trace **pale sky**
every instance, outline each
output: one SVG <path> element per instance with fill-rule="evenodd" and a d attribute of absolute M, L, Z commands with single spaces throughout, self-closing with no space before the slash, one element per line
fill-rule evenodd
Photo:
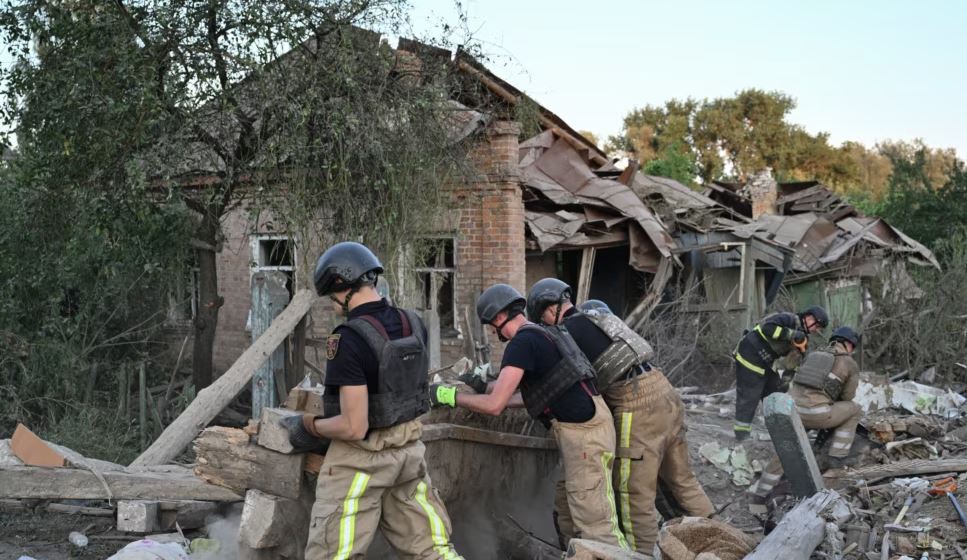
<path fill-rule="evenodd" d="M 729 96 L 746 87 L 784 91 L 799 103 L 790 120 L 805 127 L 810 133 L 829 132 L 834 145 L 852 139 L 871 145 L 883 139 L 924 139 L 931 147 L 954 147 L 963 159 L 967 151 L 967 1 L 826 0 L 800 1 L 731 0 L 622 1 L 462 0 L 472 36 L 491 57 L 489 68 L 577 128 L 590 130 L 603 139 L 619 131 L 623 116 L 634 107 L 662 103 L 671 98 Z M 457 21 L 453 0 L 412 0 L 414 31 L 432 34 L 440 20 Z"/>

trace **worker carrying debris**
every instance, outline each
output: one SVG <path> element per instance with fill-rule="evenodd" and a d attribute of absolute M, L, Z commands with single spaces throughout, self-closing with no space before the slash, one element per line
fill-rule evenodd
<path fill-rule="evenodd" d="M 426 347 L 427 331 L 416 313 L 390 306 L 377 292 L 374 285 L 384 269 L 376 256 L 363 244 L 342 241 L 321 254 L 314 273 L 315 289 L 320 296 L 329 296 L 346 319 L 328 338 L 324 401 L 325 416 L 294 416 L 288 426 L 293 445 L 304 450 L 318 445 L 320 439 L 331 439 L 318 479 L 305 558 L 318 559 L 362 558 L 379 529 L 402 557 L 451 560 L 460 558 L 450 542 L 451 523 L 445 507 L 432 487 L 424 456 L 420 416 L 430 409 L 427 401 L 429 356 Z"/>
<path fill-rule="evenodd" d="M 782 312 L 772 314 L 764 318 L 751 330 L 746 332 L 738 344 L 734 353 L 736 377 L 736 408 L 733 428 L 737 442 L 749 437 L 756 410 L 760 401 L 769 395 L 781 391 L 781 380 L 773 365 L 776 360 L 795 351 L 805 355 L 808 344 L 808 335 L 823 330 L 828 324 L 829 319 L 826 310 L 819 306 L 812 306 L 797 314 Z"/>
<path fill-rule="evenodd" d="M 596 386 L 592 365 L 564 329 L 557 327 L 542 327 L 528 321 L 525 315 L 526 300 L 516 289 L 506 284 L 496 284 L 486 289 L 477 300 L 476 309 L 481 322 L 492 327 L 500 340 L 507 342 L 497 380 L 489 385 L 478 383 L 474 388 L 479 394 L 456 393 L 455 388 L 440 385 L 431 386 L 430 398 L 434 405 L 460 406 L 483 414 L 498 415 L 507 407 L 525 407 L 529 415 L 545 424 L 555 440 L 563 463 L 567 500 L 573 520 L 575 536 L 629 549 L 618 523 L 612 481 L 615 444 L 615 432 L 612 417 Z"/>
<path fill-rule="evenodd" d="M 613 416 L 617 435 L 615 476 L 619 517 L 624 534 L 631 548 L 652 555 L 658 536 L 658 521 L 655 504 L 659 476 L 669 486 L 675 499 L 690 516 L 709 517 L 715 510 L 691 469 L 685 437 L 684 406 L 679 396 L 658 367 L 649 362 L 655 355 L 649 343 L 611 312 L 603 302 L 594 302 L 584 314 L 572 305 L 570 285 L 556 278 L 544 278 L 534 284 L 528 294 L 528 316 L 532 321 L 547 325 L 563 325 L 595 368 L 598 387 Z M 571 528 L 567 504 L 558 488 L 556 511 L 559 531 L 568 538 Z"/>
<path fill-rule="evenodd" d="M 842 326 L 833 331 L 828 347 L 808 354 L 794 376 L 789 395 L 794 399 L 798 415 L 806 429 L 833 429 L 827 467 L 840 467 L 850 451 L 862 413 L 862 407 L 853 401 L 859 382 L 859 368 L 852 355 L 859 343 L 859 336 L 852 327 Z M 759 480 L 750 490 L 761 505 L 781 478 L 783 471 L 779 460 L 776 456 L 765 468 Z"/>

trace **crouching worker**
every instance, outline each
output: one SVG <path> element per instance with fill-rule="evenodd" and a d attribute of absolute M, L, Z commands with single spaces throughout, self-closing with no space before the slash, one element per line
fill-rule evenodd
<path fill-rule="evenodd" d="M 707 517 L 714 513 L 714 508 L 690 467 L 684 422 L 685 408 L 678 394 L 657 366 L 651 363 L 655 353 L 650 344 L 616 316 L 601 302 L 591 303 L 583 313 L 572 305 L 570 285 L 556 278 L 546 278 L 534 283 L 528 294 L 528 314 L 531 320 L 546 325 L 563 324 L 595 369 L 597 385 L 613 415 L 617 440 L 614 474 L 620 523 L 630 547 L 646 554 L 652 554 L 658 537 L 658 519 L 656 509 L 656 496 L 659 479 L 664 480 L 676 500 L 689 515 Z M 566 504 L 562 503 L 557 508 L 558 528 L 566 538 L 569 527 Z"/>
<path fill-rule="evenodd" d="M 746 332 L 740 340 L 734 353 L 736 380 L 736 396 L 734 430 L 736 441 L 742 441 L 751 435 L 751 427 L 759 402 L 772 393 L 781 391 L 781 378 L 772 365 L 778 359 L 796 353 L 805 354 L 808 346 L 808 335 L 823 330 L 828 324 L 828 315 L 823 307 L 813 306 L 798 314 L 783 312 L 775 313 L 764 318 L 750 331 Z"/>
<path fill-rule="evenodd" d="M 402 558 L 461 560 L 449 540 L 451 524 L 444 506 L 431 485 L 424 456 L 419 417 L 428 410 L 428 357 L 425 328 L 415 313 L 390 306 L 375 290 L 376 279 L 383 269 L 377 257 L 364 245 L 345 241 L 329 248 L 319 259 L 313 276 L 317 294 L 329 296 L 347 321 L 337 327 L 327 341 L 327 363 L 323 401 L 325 416 L 304 415 L 289 423 L 290 440 L 300 448 L 310 448 L 321 439 L 331 439 L 318 479 L 305 558 L 313 560 L 363 558 L 378 529 Z"/>
<path fill-rule="evenodd" d="M 526 300 L 517 290 L 506 284 L 496 284 L 484 291 L 477 301 L 477 313 L 482 323 L 492 327 L 501 341 L 507 342 L 497 380 L 488 387 L 476 389 L 490 391 L 484 394 L 456 393 L 453 387 L 431 386 L 430 398 L 434 405 L 460 406 L 483 414 L 498 415 L 507 407 L 525 407 L 529 415 L 546 425 L 556 442 L 562 459 L 568 504 L 573 517 L 575 536 L 628 549 L 628 545 L 618 523 L 612 484 L 612 472 L 615 444 L 615 433 L 611 415 L 595 385 L 593 368 L 570 336 L 558 327 L 542 327 L 529 322 L 525 316 Z"/>
<path fill-rule="evenodd" d="M 858 365 L 851 356 L 859 342 L 859 336 L 851 327 L 846 326 L 835 329 L 830 339 L 830 344 L 827 348 L 809 353 L 795 374 L 789 394 L 794 399 L 797 411 L 805 429 L 833 429 L 828 466 L 833 467 L 842 466 L 850 451 L 862 413 L 861 407 L 853 401 L 859 381 Z M 750 490 L 761 505 L 784 474 L 778 458 L 774 458 L 764 470 L 758 482 Z"/>

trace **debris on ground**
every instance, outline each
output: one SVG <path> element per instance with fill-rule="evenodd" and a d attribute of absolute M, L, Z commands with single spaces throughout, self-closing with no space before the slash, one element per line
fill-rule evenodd
<path fill-rule="evenodd" d="M 702 445 L 699 449 L 700 455 L 717 467 L 731 476 L 732 481 L 736 486 L 747 487 L 752 481 L 756 472 L 761 471 L 763 466 L 757 461 L 749 461 L 746 449 L 740 445 L 733 447 L 724 447 L 716 442 L 709 442 Z"/>

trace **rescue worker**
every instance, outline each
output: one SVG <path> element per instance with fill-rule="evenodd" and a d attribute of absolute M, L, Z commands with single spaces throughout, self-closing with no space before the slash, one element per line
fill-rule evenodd
<path fill-rule="evenodd" d="M 771 314 L 762 320 L 740 340 L 734 353 L 736 377 L 736 398 L 734 428 L 736 440 L 741 441 L 750 436 L 752 423 L 760 400 L 773 393 L 781 391 L 781 378 L 772 365 L 777 360 L 797 351 L 804 355 L 808 345 L 808 335 L 824 329 L 828 324 L 828 315 L 823 307 L 813 306 L 798 314 L 783 312 Z"/>
<path fill-rule="evenodd" d="M 450 542 L 451 523 L 447 511 L 432 487 L 424 457 L 425 446 L 421 441 L 422 426 L 418 418 L 430 408 L 427 400 L 429 355 L 426 347 L 427 331 L 416 313 L 390 306 L 376 291 L 375 284 L 383 268 L 376 256 L 363 244 L 344 241 L 332 246 L 319 257 L 313 276 L 317 294 L 328 296 L 346 319 L 328 338 L 323 417 L 308 414 L 286 422 L 292 443 L 299 449 L 310 448 L 321 439 L 331 440 L 318 480 L 305 558 L 313 560 L 363 558 L 378 529 L 382 531 L 390 545 L 404 558 L 461 560 Z"/>
<path fill-rule="evenodd" d="M 575 536 L 629 549 L 618 523 L 612 483 L 612 472 L 615 444 L 615 433 L 611 415 L 595 384 L 593 368 L 570 336 L 562 328 L 542 327 L 529 322 L 525 316 L 526 300 L 517 290 L 506 284 L 495 284 L 484 291 L 476 303 L 477 314 L 483 324 L 491 326 L 501 341 L 507 342 L 498 377 L 482 394 L 456 393 L 453 387 L 431 385 L 431 400 L 434 405 L 460 406 L 483 414 L 498 415 L 507 407 L 524 406 L 531 417 L 541 421 L 556 441 L 563 463 L 567 500 L 573 519 Z"/>
<path fill-rule="evenodd" d="M 620 523 L 630 547 L 646 554 L 652 554 L 658 535 L 658 520 L 655 503 L 659 478 L 664 480 L 681 506 L 691 515 L 709 517 L 715 510 L 690 467 L 684 425 L 684 406 L 679 396 L 658 367 L 651 363 L 654 353 L 650 344 L 616 316 L 602 303 L 591 304 L 587 313 L 580 312 L 571 302 L 571 287 L 557 278 L 544 278 L 533 285 L 528 294 L 528 317 L 535 322 L 548 325 L 562 324 L 595 368 L 598 387 L 613 416 L 617 438 L 614 477 Z M 567 503 L 559 502 L 557 509 L 559 531 L 568 536 Z"/>
<path fill-rule="evenodd" d="M 861 406 L 853 401 L 859 381 L 859 368 L 852 355 L 859 343 L 859 336 L 851 327 L 843 326 L 833 331 L 828 348 L 811 352 L 806 357 L 794 376 L 789 394 L 793 398 L 803 426 L 807 429 L 834 429 L 828 454 L 830 458 L 828 466 L 838 468 L 849 454 L 862 413 Z M 750 490 L 760 504 L 764 502 L 784 473 L 777 456 L 767 465 L 758 481 Z"/>

